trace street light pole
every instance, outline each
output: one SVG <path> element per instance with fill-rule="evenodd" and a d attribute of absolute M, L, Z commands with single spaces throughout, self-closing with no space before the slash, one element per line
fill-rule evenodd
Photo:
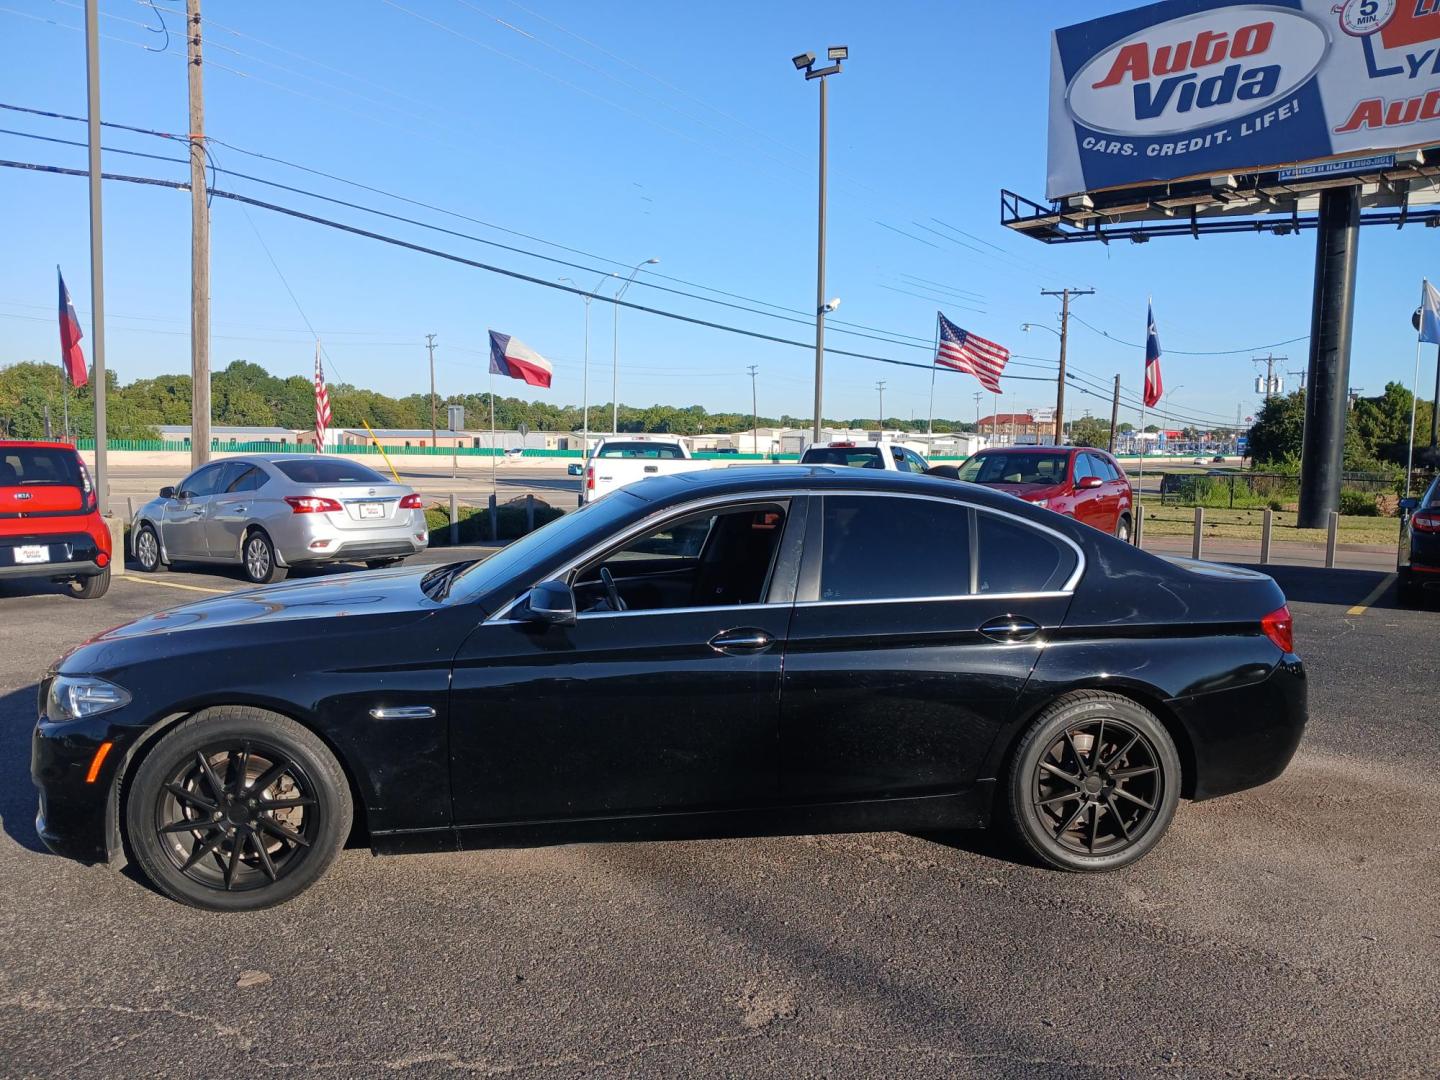
<path fill-rule="evenodd" d="M 811 52 L 792 57 L 795 68 L 804 72 L 807 80 L 820 80 L 819 96 L 818 213 L 815 370 L 813 442 L 820 442 L 823 416 L 824 320 L 826 314 L 835 308 L 825 298 L 827 184 L 827 146 L 828 104 L 827 77 L 842 71 L 842 62 L 848 58 L 848 47 L 832 45 L 826 52 L 831 64 L 825 68 L 815 69 L 816 56 Z"/>
<path fill-rule="evenodd" d="M 94 385 L 95 485 L 98 511 L 105 516 L 109 511 L 109 489 L 107 455 L 107 437 L 103 250 L 99 43 L 98 18 L 98 0 L 87 0 L 85 7 L 85 24 L 87 79 L 88 178 L 90 222 L 92 344 L 93 363 L 92 374 Z"/>
<path fill-rule="evenodd" d="M 618 434 L 618 325 L 620 305 L 619 301 L 634 282 L 636 275 L 643 266 L 656 264 L 660 261 L 658 257 L 652 257 L 636 265 L 622 285 L 617 290 L 613 307 L 612 372 L 612 434 Z"/>
<path fill-rule="evenodd" d="M 748 370 L 752 380 L 752 453 L 759 453 L 758 445 L 758 392 L 756 386 L 756 378 L 758 371 L 758 365 L 749 365 Z"/>

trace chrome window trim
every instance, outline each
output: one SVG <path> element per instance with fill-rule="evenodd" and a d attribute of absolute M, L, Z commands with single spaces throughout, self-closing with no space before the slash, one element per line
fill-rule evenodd
<path fill-rule="evenodd" d="M 846 604 L 918 603 L 978 599 L 1027 599 L 1072 596 L 1087 567 L 1085 555 L 1080 545 L 1059 531 L 1008 512 L 979 505 L 962 497 L 950 498 L 920 493 L 838 488 L 832 490 L 807 488 L 778 491 L 765 491 L 716 496 L 653 512 L 620 534 L 590 548 L 558 570 L 551 579 L 565 579 L 582 565 L 606 550 L 628 542 L 669 518 L 683 516 L 712 507 L 808 497 L 847 496 L 915 499 L 940 503 L 1008 519 L 1052 537 L 1072 550 L 1076 558 L 1075 569 L 1060 590 L 1016 593 L 974 593 L 961 596 L 881 598 L 860 600 L 806 601 L 787 604 L 732 605 L 716 608 L 693 608 L 647 609 L 638 611 L 581 613 L 578 617 L 654 614 L 688 611 L 727 611 L 796 606 L 832 606 Z M 533 584 L 504 604 L 485 623 L 518 622 L 505 617 L 525 598 Z"/>

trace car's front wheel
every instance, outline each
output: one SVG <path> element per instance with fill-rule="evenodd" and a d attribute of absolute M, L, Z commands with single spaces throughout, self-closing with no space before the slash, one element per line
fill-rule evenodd
<path fill-rule="evenodd" d="M 255 529 L 246 536 L 242 551 L 242 564 L 246 579 L 255 584 L 268 584 L 283 580 L 288 572 L 288 568 L 278 565 L 273 544 L 269 537 L 263 530 Z"/>
<path fill-rule="evenodd" d="M 148 573 L 157 571 L 161 565 L 160 543 L 154 528 L 148 523 L 143 523 L 139 528 L 134 541 L 135 556 L 140 569 Z"/>
<path fill-rule="evenodd" d="M 1009 826 L 1024 847 L 1046 865 L 1069 871 L 1116 870 L 1139 859 L 1156 845 L 1174 817 L 1182 780 L 1180 760 L 1172 739 L 1155 715 L 1130 699 L 1108 693 L 1086 691 L 1069 694 L 1043 711 L 1025 732 L 1012 759 L 1006 792 Z"/>
<path fill-rule="evenodd" d="M 203 711 L 166 734 L 143 759 L 130 785 L 126 807 L 126 838 L 138 864 L 157 889 L 186 904 L 221 911 L 257 910 L 288 900 L 315 882 L 325 871 L 349 835 L 353 811 L 347 780 L 334 756 L 316 735 L 290 719 L 255 708 L 223 707 Z"/>

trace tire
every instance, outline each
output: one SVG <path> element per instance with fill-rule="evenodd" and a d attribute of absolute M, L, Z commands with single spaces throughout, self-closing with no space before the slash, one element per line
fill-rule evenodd
<path fill-rule="evenodd" d="M 399 558 L 386 558 L 384 559 L 372 559 L 365 562 L 367 569 L 374 570 L 390 567 L 401 563 L 403 560 Z"/>
<path fill-rule="evenodd" d="M 160 544 L 154 528 L 148 523 L 142 523 L 134 541 L 136 562 L 142 571 L 152 573 L 158 571 L 162 565 Z"/>
<path fill-rule="evenodd" d="M 1127 697 L 1095 691 L 1082 691 L 1066 695 L 1040 713 L 1025 732 L 1013 755 L 1004 790 L 1004 811 L 1010 830 L 1023 849 L 1050 868 L 1076 872 L 1098 872 L 1118 869 L 1139 860 L 1158 843 L 1173 819 L 1182 784 L 1181 764 L 1172 738 L 1154 715 Z"/>
<path fill-rule="evenodd" d="M 247 580 L 254 584 L 261 585 L 284 581 L 289 569 L 278 565 L 272 541 L 262 529 L 255 529 L 248 533 L 242 546 L 242 570 Z"/>
<path fill-rule="evenodd" d="M 1117 521 L 1115 532 L 1115 537 L 1123 542 L 1128 543 L 1132 543 L 1132 529 L 1131 520 L 1128 515 L 1121 515 Z"/>
<path fill-rule="evenodd" d="M 321 877 L 349 836 L 354 811 L 346 776 L 333 755 L 316 735 L 290 719 L 250 707 L 219 707 L 202 711 L 165 734 L 144 757 L 130 782 L 124 817 L 128 846 L 149 881 L 164 894 L 187 905 L 218 911 L 247 911 L 270 907 L 293 898 Z"/>
<path fill-rule="evenodd" d="M 88 600 L 103 597 L 108 591 L 111 581 L 111 569 L 107 566 L 101 573 L 85 578 L 78 579 L 70 584 L 71 593 L 78 598 Z"/>

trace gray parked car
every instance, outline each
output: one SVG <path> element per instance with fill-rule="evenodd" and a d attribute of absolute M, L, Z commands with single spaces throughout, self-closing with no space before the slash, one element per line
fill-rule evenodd
<path fill-rule="evenodd" d="M 260 584 L 282 580 L 293 566 L 339 561 L 363 561 L 372 568 L 388 565 L 425 549 L 429 540 L 422 498 L 406 485 L 392 482 L 366 466 L 340 457 L 277 454 L 234 457 L 205 465 L 140 508 L 132 521 L 130 550 L 142 569 L 149 572 L 175 561 L 239 563 L 250 581 Z"/>

